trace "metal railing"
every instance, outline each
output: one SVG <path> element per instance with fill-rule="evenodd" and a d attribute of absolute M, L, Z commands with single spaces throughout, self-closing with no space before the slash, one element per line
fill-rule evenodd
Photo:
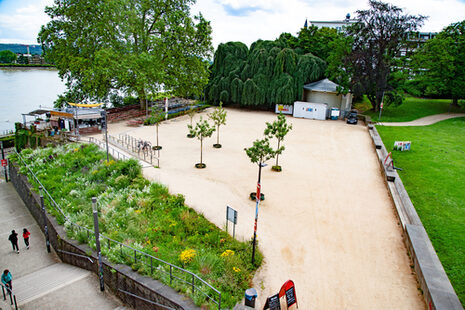
<path fill-rule="evenodd" d="M 134 248 L 100 234 L 100 238 L 102 246 L 102 252 L 106 248 L 109 252 L 116 247 L 119 251 L 120 255 L 126 258 L 129 258 L 129 262 L 143 264 L 147 269 L 150 268 L 150 276 L 157 272 L 159 276 L 169 276 L 169 281 L 171 286 L 174 279 L 188 286 L 192 289 L 192 293 L 196 292 L 200 293 L 213 302 L 218 305 L 218 309 L 221 309 L 221 292 L 219 291 L 204 280 L 192 272 L 153 256 Z M 91 240 L 91 236 L 95 240 L 94 230 L 84 227 L 72 222 L 68 216 L 63 211 L 27 164 L 19 153 L 14 150 L 22 164 L 39 187 L 42 187 L 44 197 L 48 202 L 50 206 L 56 209 L 63 218 L 65 224 L 68 224 L 73 231 L 82 236 L 86 237 L 87 241 Z M 214 293 L 218 297 L 209 296 L 209 291 Z M 158 266 L 163 266 L 169 268 L 169 272 L 163 268 L 158 268 Z M 207 287 L 206 292 L 202 289 L 205 285 Z"/>
<path fill-rule="evenodd" d="M 5 302 L 7 299 L 6 295 L 10 296 L 9 297 L 11 306 L 15 305 L 14 306 L 15 310 L 18 310 L 16 298 L 17 297 L 13 294 L 11 289 L 3 285 L 3 283 L 0 283 L 1 287 L 2 287 L 3 299 Z"/>
<path fill-rule="evenodd" d="M 108 134 L 108 142 L 113 145 L 117 147 L 121 148 L 132 155 L 154 166 L 154 162 L 156 161 L 156 166 L 160 168 L 159 151 L 153 150 L 150 144 L 145 141 L 133 137 L 127 134 L 119 134 L 118 138 Z"/>
<path fill-rule="evenodd" d="M 169 307 L 165 305 L 159 304 L 161 303 L 154 302 L 136 295 L 131 293 L 124 290 L 119 289 L 117 290 L 125 294 L 130 296 L 144 301 L 162 308 L 170 310 L 176 310 L 175 308 Z"/>
<path fill-rule="evenodd" d="M 124 154 L 113 148 L 109 148 L 109 153 L 114 159 L 119 160 L 126 160 L 131 159 L 131 157 Z M 106 150 L 106 145 L 105 141 L 101 141 L 93 137 L 89 137 L 88 139 L 89 143 L 95 144 L 96 145 L 100 148 L 104 150 Z"/>

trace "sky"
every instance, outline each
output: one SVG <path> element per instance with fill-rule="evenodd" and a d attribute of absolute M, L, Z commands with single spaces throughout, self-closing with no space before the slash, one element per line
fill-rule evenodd
<path fill-rule="evenodd" d="M 268 40 L 275 40 L 283 31 L 295 35 L 303 26 L 306 19 L 310 21 L 331 21 L 344 19 L 348 12 L 354 18 L 356 10 L 368 8 L 368 0 L 328 0 L 324 1 L 308 0 L 198 0 L 191 8 L 191 13 L 195 15 L 201 12 L 206 19 L 210 21 L 213 29 L 213 44 L 215 48 L 221 43 L 232 41 L 240 41 L 248 45 L 259 39 Z M 48 16 L 44 13 L 45 6 L 53 4 L 53 0 L 0 0 L 0 43 L 37 44 L 37 35 L 41 26 L 49 20 Z M 421 30 L 426 31 L 438 32 L 448 25 L 465 19 L 465 0 L 391 0 L 389 2 L 401 8 L 408 14 L 429 16 Z"/>

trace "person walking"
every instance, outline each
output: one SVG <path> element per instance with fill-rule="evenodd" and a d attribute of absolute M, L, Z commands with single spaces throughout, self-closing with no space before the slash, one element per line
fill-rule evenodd
<path fill-rule="evenodd" d="M 19 255 L 18 240 L 18 234 L 14 231 L 16 230 L 12 230 L 12 231 L 8 239 L 11 243 L 14 251 L 16 251 Z"/>
<path fill-rule="evenodd" d="M 24 242 L 26 246 L 27 249 L 29 249 L 29 239 L 30 233 L 25 227 L 23 230 L 23 236 Z"/>
<path fill-rule="evenodd" d="M 8 269 L 5 269 L 1 277 L 1 281 L 7 288 L 8 293 L 10 293 L 12 290 L 12 276 Z"/>

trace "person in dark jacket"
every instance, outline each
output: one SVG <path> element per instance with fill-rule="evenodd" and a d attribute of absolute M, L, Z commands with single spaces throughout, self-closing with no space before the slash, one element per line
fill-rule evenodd
<path fill-rule="evenodd" d="M 12 276 L 8 269 L 5 269 L 1 277 L 1 282 L 7 287 L 8 291 L 9 294 L 12 289 Z"/>
<path fill-rule="evenodd" d="M 24 242 L 26 246 L 27 249 L 29 249 L 29 241 L 30 233 L 25 227 L 23 230 L 23 236 Z"/>
<path fill-rule="evenodd" d="M 12 231 L 8 239 L 11 243 L 13 248 L 13 251 L 16 251 L 19 255 L 18 240 L 18 234 L 14 231 L 16 230 L 12 230 Z"/>

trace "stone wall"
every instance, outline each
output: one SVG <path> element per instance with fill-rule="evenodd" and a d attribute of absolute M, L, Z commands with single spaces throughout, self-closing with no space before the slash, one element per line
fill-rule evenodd
<path fill-rule="evenodd" d="M 126 304 L 138 310 L 159 309 L 175 309 L 198 310 L 199 308 L 194 305 L 190 298 L 180 295 L 173 289 L 149 277 L 140 275 L 127 266 L 113 264 L 103 259 L 105 289 L 109 289 Z M 67 238 L 64 229 L 56 222 L 55 218 L 47 214 L 46 219 L 48 227 L 50 243 L 53 248 L 62 261 L 69 264 L 98 273 L 98 263 L 97 254 L 89 247 Z M 11 181 L 19 195 L 43 232 L 44 230 L 44 224 L 39 195 L 32 190 L 32 186 L 28 182 L 27 177 L 18 173 L 18 168 L 14 163 L 10 163 L 9 169 Z M 124 293 L 121 291 L 125 291 L 151 301 L 151 303 Z M 74 255 L 67 253 L 73 253 L 91 258 L 92 262 L 87 258 Z M 161 305 L 153 304 L 157 303 Z"/>
<path fill-rule="evenodd" d="M 414 268 L 428 308 L 432 310 L 462 310 L 463 308 L 450 282 L 438 257 L 429 238 L 396 170 L 387 168 L 384 163 L 388 153 L 376 129 L 373 125 L 368 125 L 368 129 L 374 145 L 378 157 L 382 172 L 384 175 L 400 221 L 404 232 L 404 240 L 413 262 Z"/>

